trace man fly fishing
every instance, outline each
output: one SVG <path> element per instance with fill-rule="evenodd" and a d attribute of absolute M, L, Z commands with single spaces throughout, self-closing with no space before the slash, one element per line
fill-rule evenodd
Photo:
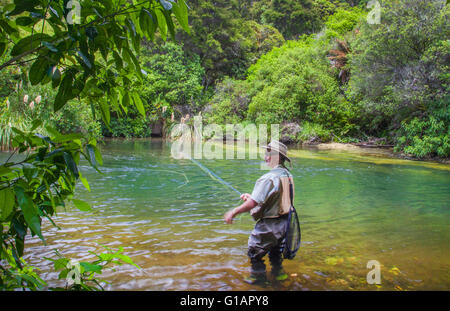
<path fill-rule="evenodd" d="M 265 161 L 272 170 L 258 179 L 253 190 L 252 194 L 245 193 L 241 195 L 241 199 L 245 201 L 243 204 L 225 213 L 224 218 L 227 224 L 231 224 L 234 217 L 241 213 L 249 212 L 257 222 L 248 240 L 248 254 L 251 264 L 251 275 L 244 280 L 251 284 L 258 284 L 266 282 L 266 267 L 264 263 L 263 257 L 268 253 L 270 263 L 272 268 L 271 273 L 275 279 L 281 281 L 287 279 L 287 275 L 282 268 L 283 254 L 286 244 L 286 234 L 291 215 L 289 211 L 294 210 L 293 205 L 293 179 L 291 174 L 285 165 L 285 161 L 290 161 L 287 155 L 287 147 L 283 144 L 277 141 L 272 141 L 265 147 Z M 298 247 L 291 256 L 285 258 L 292 259 Z M 298 220 L 295 214 L 295 219 L 298 224 Z"/>

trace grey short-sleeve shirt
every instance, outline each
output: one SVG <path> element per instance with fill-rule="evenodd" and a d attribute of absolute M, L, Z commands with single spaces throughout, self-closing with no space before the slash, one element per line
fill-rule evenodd
<path fill-rule="evenodd" d="M 273 173 L 269 172 L 264 175 L 258 179 L 254 187 L 251 197 L 258 205 L 264 204 L 267 200 L 269 198 L 275 193 L 280 191 L 280 180 L 278 176 Z"/>

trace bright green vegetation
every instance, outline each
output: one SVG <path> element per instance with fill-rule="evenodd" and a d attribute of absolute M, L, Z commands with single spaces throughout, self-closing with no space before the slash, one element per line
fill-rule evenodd
<path fill-rule="evenodd" d="M 383 22 L 377 27 L 371 27 L 367 24 L 361 25 L 361 34 L 355 38 L 352 47 L 354 52 L 350 57 L 350 70 L 352 75 L 347 92 L 349 96 L 359 108 L 358 118 L 362 131 L 389 138 L 397 144 L 397 149 L 420 158 L 431 156 L 448 157 L 449 153 L 449 78 L 449 44 L 448 40 L 450 33 L 448 22 L 450 10 L 444 1 L 401 1 L 402 5 L 398 5 L 393 1 L 385 1 L 381 14 Z"/>
<path fill-rule="evenodd" d="M 377 137 L 396 145 L 396 150 L 417 158 L 438 157 L 445 158 L 449 156 L 448 60 L 449 50 L 448 42 L 449 32 L 447 25 L 450 11 L 444 1 L 382 1 L 381 24 L 367 24 L 365 11 L 359 7 L 335 9 L 334 14 L 326 18 L 319 34 L 304 35 L 293 41 L 289 41 L 259 58 L 257 62 L 248 69 L 246 78 L 242 80 L 227 79 L 219 85 L 212 101 L 211 122 L 237 122 L 245 120 L 261 123 L 299 124 L 301 130 L 292 134 L 291 141 L 335 141 L 339 142 L 367 140 L 371 137 Z M 229 113 L 234 111 L 240 111 L 234 115 Z"/>
<path fill-rule="evenodd" d="M 97 83 L 96 87 L 107 95 L 104 99 L 112 104 L 110 111 L 105 111 L 106 105 L 92 92 L 79 100 L 72 100 L 58 112 L 53 113 L 53 103 L 61 98 L 50 85 L 31 85 L 24 73 L 32 63 L 6 67 L 0 81 L 0 94 L 5 101 L 7 97 L 14 112 L 11 123 L 20 127 L 24 120 L 39 117 L 64 133 L 81 132 L 92 137 L 149 137 L 155 124 L 164 128 L 163 135 L 174 121 L 188 114 L 192 117 L 202 112 L 209 123 L 279 123 L 298 130 L 286 130 L 288 141 L 309 143 L 318 142 L 345 142 L 372 141 L 395 146 L 395 151 L 416 158 L 447 158 L 449 154 L 448 101 L 448 26 L 449 10 L 445 0 L 381 0 L 381 24 L 370 24 L 365 20 L 370 9 L 366 7 L 368 1 L 315 0 L 203 1 L 189 1 L 189 33 L 183 30 L 188 24 L 176 23 L 160 33 L 138 32 L 150 24 L 149 15 L 144 13 L 141 23 L 135 17 L 127 29 L 132 32 L 135 26 L 137 33 L 129 45 L 142 52 L 134 59 L 126 52 L 120 61 L 114 53 L 105 59 L 99 55 L 97 66 L 106 62 L 122 70 L 123 78 L 118 82 Z M 23 104 L 24 95 L 29 95 L 28 106 L 38 94 L 43 98 L 31 116 Z M 107 33 L 86 32 L 88 46 L 93 37 L 98 35 L 97 54 L 105 53 L 105 49 L 100 49 Z M 86 70 L 91 61 L 75 53 Z M 155 41 L 143 41 L 138 47 L 137 38 L 150 37 Z M 24 18 L 19 22 L 30 28 L 31 20 Z M 163 42 L 171 34 L 177 43 Z M 435 120 L 434 130 L 422 130 Z M 136 79 L 129 76 L 132 69 L 139 73 Z M 2 57 L 8 59 L 8 50 Z M 128 66 L 127 58 L 134 67 Z M 125 89 L 133 93 L 124 94 Z"/>
<path fill-rule="evenodd" d="M 169 42 L 162 46 L 158 46 L 151 43 L 148 43 L 142 47 L 142 52 L 139 59 L 142 69 L 146 71 L 143 81 L 143 85 L 133 90 L 139 93 L 143 100 L 143 106 L 146 112 L 145 116 L 141 115 L 135 106 L 130 107 L 125 116 L 112 112 L 111 119 L 110 130 L 105 125 L 103 129 L 104 136 L 118 137 L 148 137 L 151 133 L 150 124 L 160 121 L 165 121 L 170 124 L 172 114 L 180 109 L 194 110 L 198 110 L 202 104 L 203 94 L 202 80 L 204 75 L 204 70 L 200 63 L 199 55 L 187 56 L 183 50 L 181 44 L 176 44 Z"/>

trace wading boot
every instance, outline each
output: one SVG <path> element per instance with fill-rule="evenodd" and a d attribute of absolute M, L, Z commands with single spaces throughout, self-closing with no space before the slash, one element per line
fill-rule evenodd
<path fill-rule="evenodd" d="M 244 282 L 245 282 L 252 285 L 265 285 L 267 281 L 266 274 L 267 273 L 251 273 L 249 276 L 244 278 Z"/>
<path fill-rule="evenodd" d="M 275 280 L 279 281 L 283 281 L 287 279 L 288 277 L 282 266 L 282 261 L 281 248 L 273 248 L 269 253 L 269 257 L 272 268 L 271 269 L 271 274 Z"/>
<path fill-rule="evenodd" d="M 271 271 L 271 274 L 275 280 L 280 281 L 284 281 L 288 279 L 288 275 L 284 270 L 282 267 L 273 267 Z"/>
<path fill-rule="evenodd" d="M 244 278 L 244 281 L 249 284 L 256 285 L 263 285 L 267 282 L 266 271 L 266 267 L 262 258 L 262 256 L 255 256 L 250 258 L 251 264 L 250 274 L 248 277 Z"/>

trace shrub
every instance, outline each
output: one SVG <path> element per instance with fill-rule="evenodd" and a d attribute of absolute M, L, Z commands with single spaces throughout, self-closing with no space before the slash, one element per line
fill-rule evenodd
<path fill-rule="evenodd" d="M 151 134 L 151 130 L 148 125 L 148 121 L 141 117 L 135 118 L 127 116 L 126 117 L 116 118 L 111 119 L 110 126 L 110 130 L 102 123 L 102 131 L 104 136 L 111 137 L 123 137 L 127 138 L 136 137 L 149 137 Z"/>
<path fill-rule="evenodd" d="M 143 53 L 139 60 L 147 74 L 144 78 L 145 81 L 143 87 L 139 92 L 146 101 L 146 110 L 150 111 L 154 110 L 156 101 L 163 101 L 171 107 L 178 106 L 183 106 L 193 111 L 198 110 L 201 106 L 203 93 L 202 80 L 205 73 L 201 65 L 199 55 L 187 56 L 183 51 L 182 46 L 170 42 L 159 47 L 150 46 Z"/>
<path fill-rule="evenodd" d="M 101 126 L 100 121 L 94 119 L 91 109 L 87 103 L 78 101 L 69 101 L 61 110 L 51 116 L 50 119 L 56 128 L 63 133 L 82 133 L 90 137 L 98 138 L 102 136 L 101 130 Z"/>
<path fill-rule="evenodd" d="M 234 80 L 228 77 L 217 84 L 214 95 L 211 101 L 211 105 L 208 112 L 206 114 L 206 121 L 210 123 L 223 124 L 233 124 L 238 123 L 245 119 L 247 113 L 249 98 L 247 90 L 248 86 L 246 80 Z"/>
<path fill-rule="evenodd" d="M 322 125 L 308 122 L 303 122 L 301 126 L 301 128 L 302 128 L 300 132 L 297 136 L 297 140 L 301 142 L 305 142 L 309 143 L 316 142 L 327 142 L 331 141 L 332 137 L 332 133 L 328 130 L 323 127 Z"/>
<path fill-rule="evenodd" d="M 343 119 L 348 115 L 347 110 L 352 108 L 340 92 L 339 83 L 335 78 L 335 69 L 331 68 L 328 60 L 324 54 L 324 47 L 319 45 L 312 37 L 304 37 L 301 41 L 288 42 L 280 48 L 276 48 L 261 58 L 255 65 L 250 68 L 248 77 L 249 93 L 251 100 L 248 111 L 248 117 L 258 123 L 281 123 L 287 121 L 294 121 L 299 123 L 306 121 L 320 124 L 327 129 L 339 129 L 348 121 Z"/>
<path fill-rule="evenodd" d="M 340 8 L 332 15 L 330 15 L 325 23 L 326 29 L 325 33 L 327 38 L 334 38 L 341 37 L 353 30 L 358 23 L 366 14 L 362 9 L 356 7 L 351 9 L 344 9 Z"/>
<path fill-rule="evenodd" d="M 443 0 L 382 0 L 381 24 L 375 25 L 362 23 L 360 33 L 352 43 L 352 52 L 350 56 L 351 77 L 349 83 L 348 96 L 354 101 L 360 103 L 362 114 L 359 122 L 363 125 L 365 130 L 374 135 L 379 135 L 384 132 L 398 129 L 401 125 L 403 120 L 407 119 L 413 114 L 427 110 L 427 105 L 448 93 L 446 87 L 449 83 L 448 67 L 450 51 L 448 42 L 449 32 L 448 24 L 449 8 Z"/>
<path fill-rule="evenodd" d="M 437 156 L 445 158 L 450 156 L 450 131 L 449 129 L 450 113 L 447 103 L 441 103 L 441 107 L 433 109 L 429 115 L 422 117 L 415 117 L 411 120 L 407 121 L 403 121 L 400 129 L 395 151 L 401 151 L 406 154 L 421 158 L 427 158 Z"/>

